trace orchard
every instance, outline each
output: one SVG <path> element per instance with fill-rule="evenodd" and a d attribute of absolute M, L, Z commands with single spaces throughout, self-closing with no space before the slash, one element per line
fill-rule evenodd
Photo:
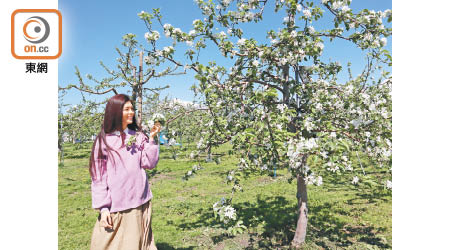
<path fill-rule="evenodd" d="M 195 150 L 185 154 L 192 163 L 182 178 L 188 182 L 202 175 L 203 163 L 214 161 L 219 169 L 222 160 L 215 150 L 226 144 L 232 146 L 228 153 L 238 160 L 235 169 L 227 172 L 225 181 L 230 186 L 222 188 L 230 193 L 208 207 L 231 236 L 245 231 L 247 227 L 240 218 L 240 211 L 233 206 L 233 197 L 239 192 L 245 192 L 244 179 L 255 174 L 273 176 L 279 171 L 286 170 L 290 173 L 288 182 L 295 182 L 297 199 L 295 233 L 290 243 L 292 247 L 299 247 L 305 242 L 308 228 L 308 185 L 320 186 L 328 181 L 335 180 L 377 192 L 391 193 L 392 186 L 392 77 L 390 72 L 392 65 L 391 52 L 386 48 L 388 39 L 392 34 L 392 10 L 376 11 L 364 9 L 354 12 L 350 0 L 323 0 L 319 1 L 285 0 L 208 1 L 195 0 L 204 17 L 192 21 L 191 30 L 177 28 L 164 18 L 159 8 L 149 12 L 143 11 L 136 15 L 145 23 L 145 44 L 138 44 L 133 33 L 123 36 L 126 52 L 119 52 L 117 70 L 104 69 L 112 76 L 100 82 L 88 74 L 87 79 L 94 79 L 97 84 L 94 88 L 88 87 L 78 70 L 79 82 L 63 89 L 75 88 L 93 94 L 103 94 L 128 85 L 137 104 L 140 123 L 153 122 L 156 113 L 165 117 L 165 128 L 173 149 L 172 158 L 177 161 L 179 147 L 173 145 L 181 140 L 195 145 Z M 153 78 L 186 73 L 191 71 L 197 80 L 192 87 L 197 101 L 185 106 L 159 96 L 162 87 L 146 88 L 144 84 Z M 333 52 L 326 50 L 335 43 L 345 43 L 358 49 L 366 64 L 357 73 L 350 63 L 344 66 L 332 58 Z M 268 26 L 263 38 L 254 35 L 252 27 L 275 15 L 278 29 Z M 71 118 L 64 121 L 68 124 L 78 115 L 72 109 L 67 113 Z M 141 62 L 137 71 L 132 62 L 133 57 L 139 57 Z M 378 171 L 367 171 L 363 158 Z M 163 39 L 171 42 L 170 46 L 157 45 Z M 68 125 L 76 134 L 79 129 L 73 125 Z M 111 83 L 117 79 L 122 79 L 121 83 Z M 382 177 L 373 174 L 382 172 Z"/>

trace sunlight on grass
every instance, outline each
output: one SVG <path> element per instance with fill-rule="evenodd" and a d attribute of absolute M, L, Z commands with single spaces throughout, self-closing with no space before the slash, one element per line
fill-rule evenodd
<path fill-rule="evenodd" d="M 153 194 L 153 228 L 158 249 L 260 249 L 287 248 L 295 230 L 296 184 L 286 182 L 289 174 L 286 170 L 277 171 L 277 177 L 253 175 L 241 182 L 245 192 L 237 193 L 232 201 L 248 230 L 244 233 L 235 237 L 227 237 L 213 215 L 212 204 L 221 198 L 230 194 L 231 186 L 227 185 L 225 179 L 228 170 L 234 169 L 237 159 L 227 155 L 222 157 L 222 162 L 219 166 L 215 162 L 203 163 L 204 169 L 200 170 L 197 175 L 187 181 L 182 180 L 182 176 L 196 163 L 186 157 L 191 150 L 184 151 L 176 161 L 172 159 L 168 150 L 161 146 L 161 157 L 156 169 L 148 172 Z M 392 248 L 392 198 L 390 194 L 380 194 L 351 185 L 350 182 L 342 184 L 324 179 L 324 186 L 309 186 L 309 219 L 307 237 L 304 249 L 379 249 Z M 59 167 L 59 229 L 58 233 L 59 249 L 88 249 L 92 230 L 98 213 L 91 208 L 90 178 L 87 166 L 91 145 L 82 145 L 77 149 L 68 143 L 65 147 L 64 165 Z M 225 152 L 229 146 L 225 145 L 218 150 Z"/>

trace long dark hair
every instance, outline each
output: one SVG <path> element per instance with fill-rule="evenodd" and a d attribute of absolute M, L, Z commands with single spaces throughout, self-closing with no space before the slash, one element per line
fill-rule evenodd
<path fill-rule="evenodd" d="M 93 179 L 96 179 L 96 169 L 95 164 L 94 155 L 96 152 L 101 173 L 102 173 L 106 170 L 106 166 L 105 166 L 100 162 L 105 159 L 107 155 L 104 155 L 103 150 L 102 144 L 104 143 L 106 151 L 109 156 L 112 152 L 118 153 L 107 144 L 106 139 L 106 134 L 112 133 L 115 131 L 120 131 L 122 142 L 122 146 L 125 146 L 124 139 L 125 141 L 125 134 L 122 130 L 122 126 L 123 108 L 125 104 L 129 101 L 131 101 L 134 107 L 132 100 L 127 95 L 123 94 L 117 94 L 109 99 L 106 105 L 102 127 L 93 144 L 90 157 L 89 168 L 90 174 Z M 127 125 L 128 129 L 131 129 L 137 131 L 141 131 L 141 129 L 138 125 L 136 121 L 136 117 L 133 115 L 133 122 Z M 97 153 L 95 149 L 97 143 L 99 143 L 98 148 Z"/>

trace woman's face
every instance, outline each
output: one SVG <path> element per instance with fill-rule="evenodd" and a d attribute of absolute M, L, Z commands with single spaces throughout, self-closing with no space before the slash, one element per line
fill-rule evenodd
<path fill-rule="evenodd" d="M 123 115 L 122 119 L 123 127 L 125 127 L 133 122 L 134 112 L 133 106 L 131 102 L 132 101 L 127 101 L 123 107 Z"/>

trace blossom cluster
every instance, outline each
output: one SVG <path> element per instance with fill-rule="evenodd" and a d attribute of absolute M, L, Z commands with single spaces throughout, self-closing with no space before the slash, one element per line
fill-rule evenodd
<path fill-rule="evenodd" d="M 231 205 L 226 202 L 225 198 L 222 198 L 221 200 L 213 204 L 213 210 L 216 217 L 219 217 L 220 221 L 224 223 L 224 224 L 228 224 L 232 221 L 236 220 L 236 211 Z"/>
<path fill-rule="evenodd" d="M 145 36 L 145 38 L 149 41 L 155 41 L 159 39 L 160 37 L 160 35 L 158 31 L 154 30 L 155 31 L 150 32 L 152 33 L 146 32 L 144 36 Z"/>
<path fill-rule="evenodd" d="M 196 164 L 194 165 L 193 165 L 191 169 L 186 172 L 185 174 L 182 178 L 182 179 L 187 180 L 190 178 L 192 178 L 196 173 L 197 172 L 202 169 L 203 169 L 200 164 Z"/>
<path fill-rule="evenodd" d="M 163 114 L 159 113 L 156 113 L 152 115 L 152 119 L 154 122 L 158 122 L 163 126 L 165 124 L 166 120 L 165 116 Z"/>

